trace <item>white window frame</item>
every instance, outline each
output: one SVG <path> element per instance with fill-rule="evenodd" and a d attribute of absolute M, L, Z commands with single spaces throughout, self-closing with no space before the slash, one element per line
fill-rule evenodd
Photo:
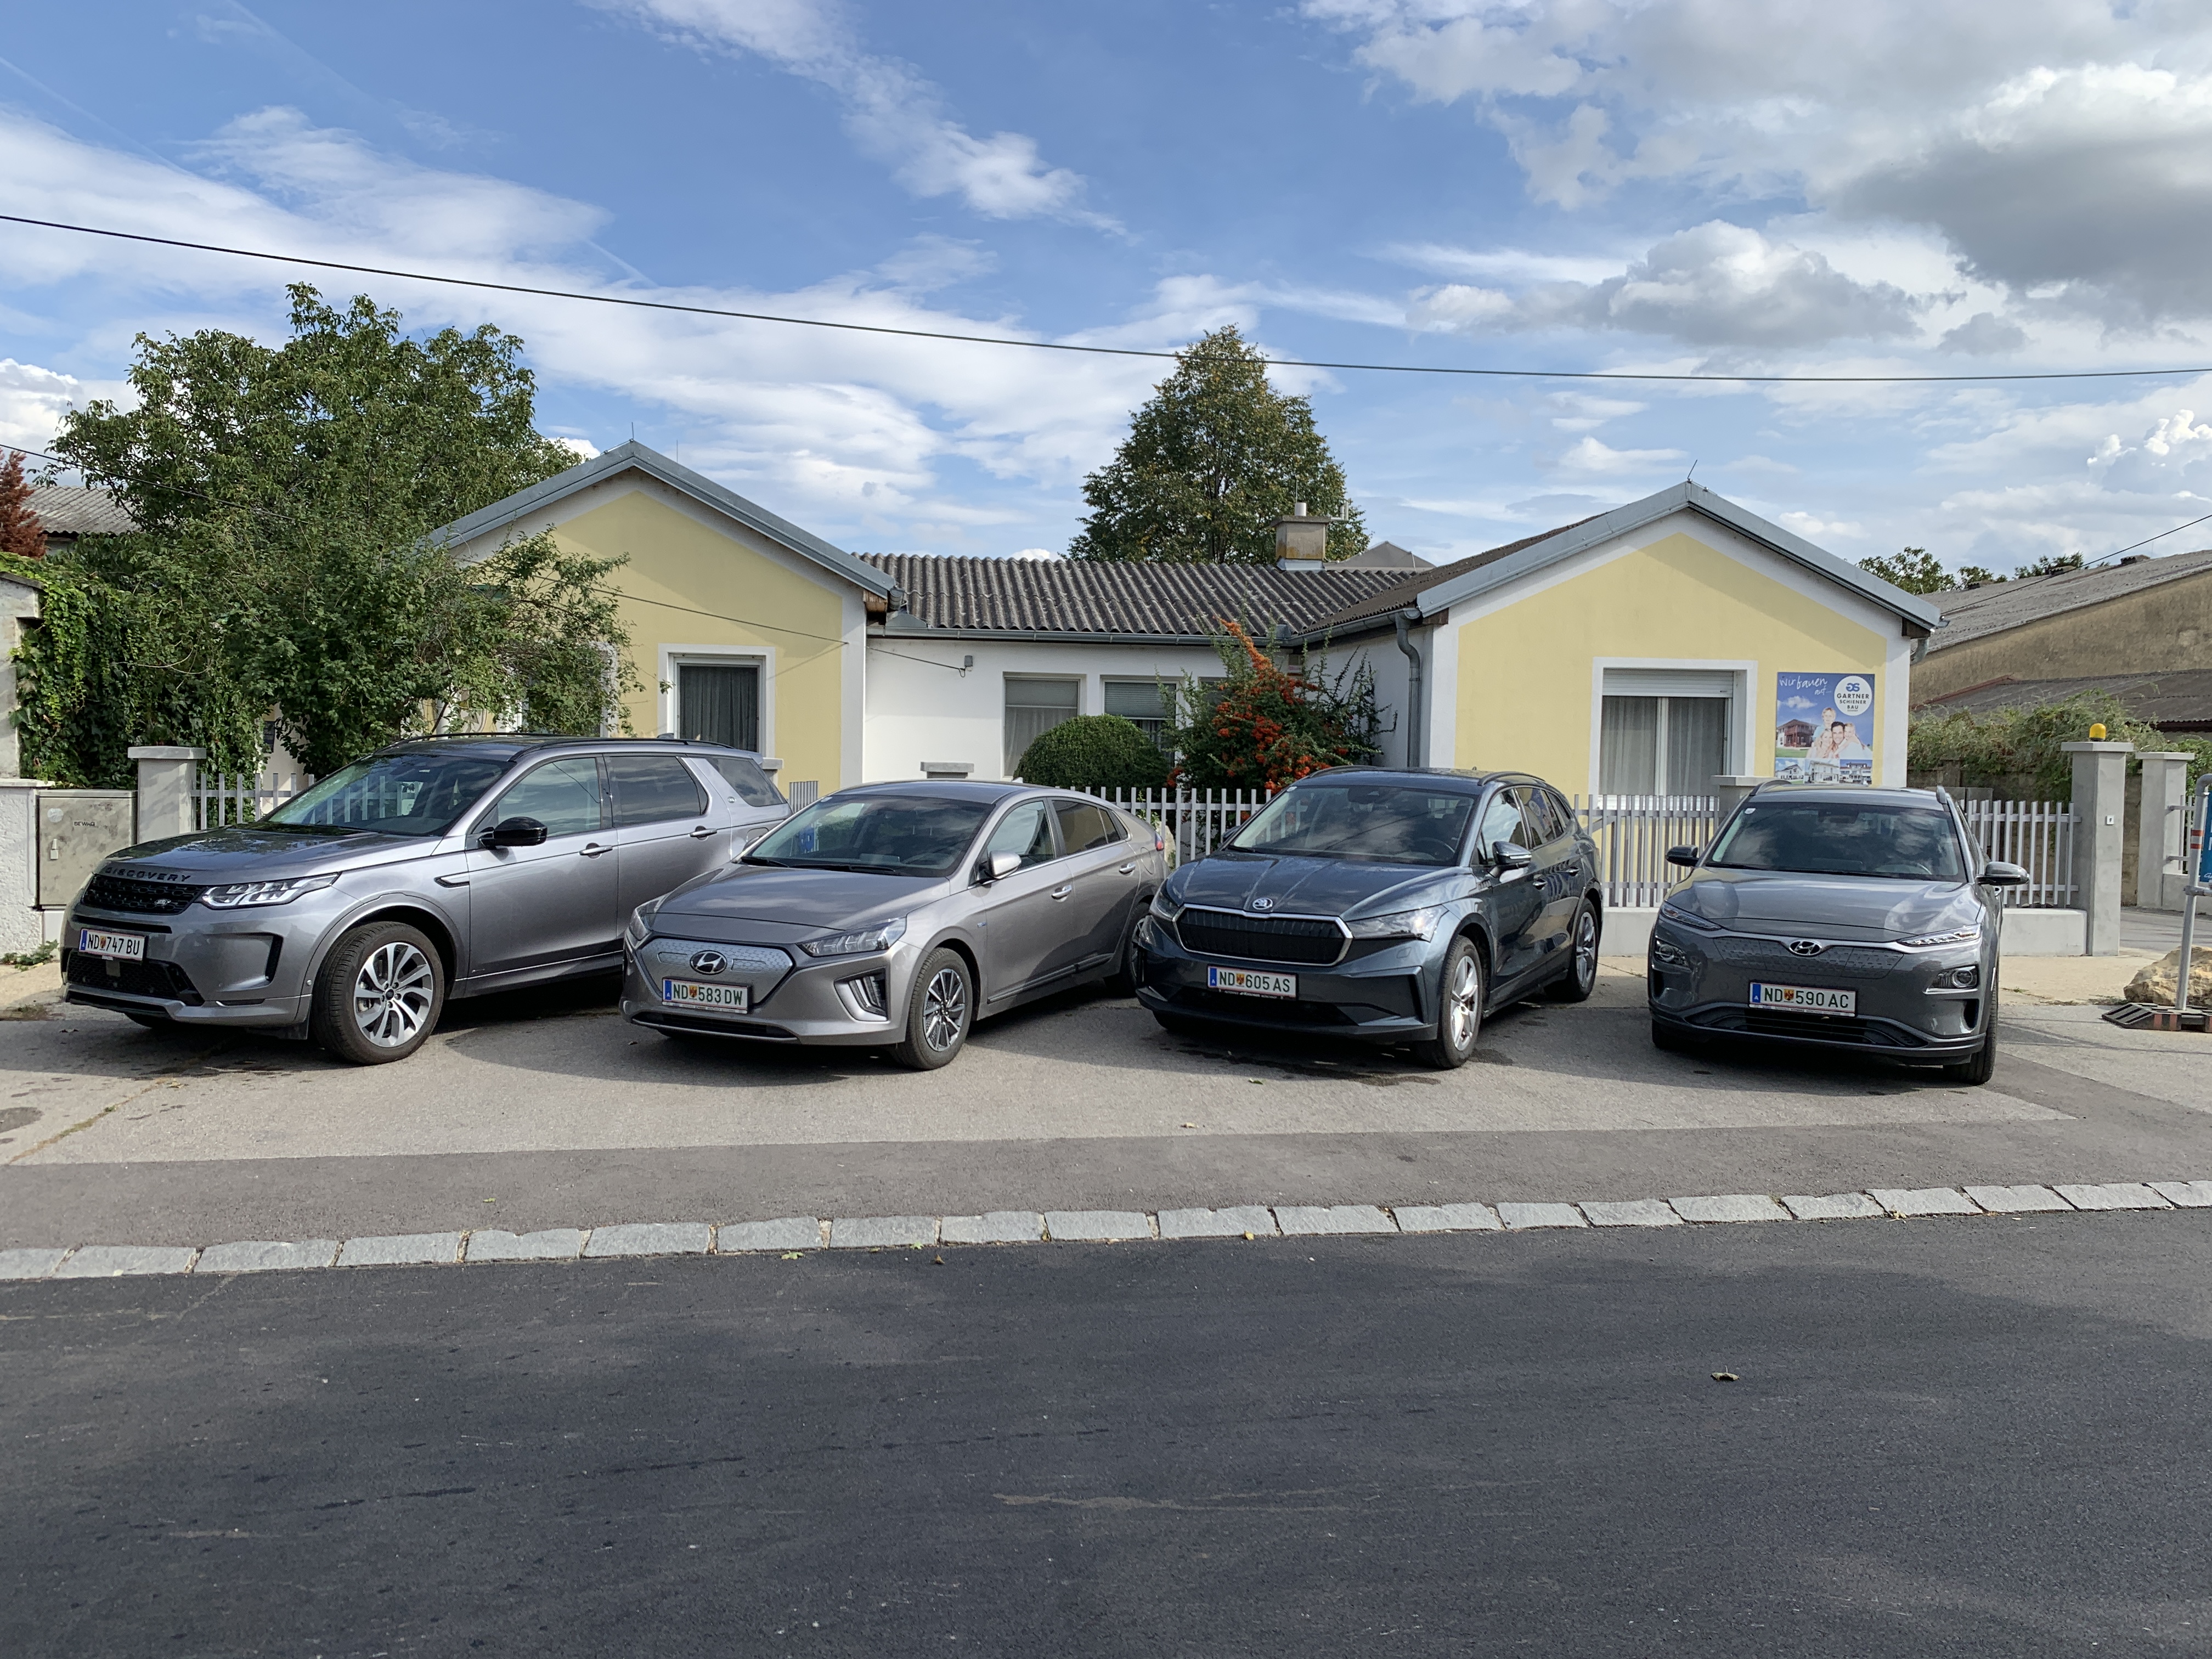
<path fill-rule="evenodd" d="M 1600 800 L 1603 709 L 1607 669 L 1730 674 L 1731 678 L 1724 757 L 1734 775 L 1746 775 L 1751 771 L 1750 744 L 1753 723 L 1750 718 L 1751 693 L 1759 684 L 1759 663 L 1754 659 L 1723 659 L 1595 657 L 1592 658 L 1587 800 Z M 1651 695 L 1617 692 L 1613 695 Z M 1663 725 L 1660 742 L 1664 744 Z"/>
<path fill-rule="evenodd" d="M 1000 694 L 999 701 L 1000 767 L 1008 778 L 1019 757 L 1006 756 L 1007 690 L 1015 683 L 1049 683 L 1076 686 L 1074 719 L 1089 713 L 1095 696 L 1091 690 L 1096 676 L 1079 672 L 1061 673 L 1042 671 L 1007 670 L 1000 673 Z"/>
<path fill-rule="evenodd" d="M 660 714 L 656 732 L 679 732 L 679 665 L 755 665 L 760 670 L 760 755 L 777 755 L 775 720 L 776 672 L 776 647 L 670 644 L 660 647 L 658 681 L 661 690 L 656 702 Z"/>

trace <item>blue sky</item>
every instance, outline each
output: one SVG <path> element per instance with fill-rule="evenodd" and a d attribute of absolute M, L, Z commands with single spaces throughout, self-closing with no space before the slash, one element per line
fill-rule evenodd
<path fill-rule="evenodd" d="M 1231 321 L 1279 356 L 1470 366 L 1796 374 L 1996 372 L 2212 363 L 2212 27 L 2189 4 L 1869 0 L 1294 0 L 1070 6 L 762 0 L 621 0 L 358 7 L 210 2 L 18 9 L 0 56 L 0 211 L 374 264 L 900 325 L 1167 349 Z M 1686 472 L 1852 558 L 1913 544 L 2002 569 L 2053 550 L 2100 555 L 2212 508 L 2212 378 L 1935 387 L 1693 387 L 1281 371 L 1278 383 L 1310 394 L 1374 533 L 1443 559 L 1647 493 Z M 326 293 L 366 290 L 422 326 L 495 321 L 526 338 L 547 428 L 598 448 L 635 434 L 848 547 L 999 555 L 1064 547 L 1079 519 L 1081 477 L 1104 460 L 1161 365 L 668 317 L 389 280 L 320 278 Z M 69 404 L 116 392 L 134 334 L 214 326 L 281 336 L 283 268 L 0 226 L 0 441 L 40 447 Z"/>

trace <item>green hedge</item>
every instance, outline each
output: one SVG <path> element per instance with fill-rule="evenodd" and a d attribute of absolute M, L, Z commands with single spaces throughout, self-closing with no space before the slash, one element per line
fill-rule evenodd
<path fill-rule="evenodd" d="M 1076 716 L 1039 735 L 1024 751 L 1017 768 L 1019 777 L 1030 783 L 1046 787 L 1095 790 L 1146 789 L 1162 787 L 1169 775 L 1169 761 L 1135 724 L 1116 714 Z"/>

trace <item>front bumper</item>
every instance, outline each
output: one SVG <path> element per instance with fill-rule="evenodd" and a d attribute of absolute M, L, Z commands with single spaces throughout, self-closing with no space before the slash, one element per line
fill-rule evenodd
<path fill-rule="evenodd" d="M 346 901 L 315 893 L 290 904 L 219 913 L 195 904 L 173 915 L 98 911 L 80 903 L 64 916 L 60 957 L 67 1003 L 161 1017 L 181 1025 L 279 1030 L 300 1025 L 307 1018 L 310 988 L 307 981 L 318 943 Z M 128 962 L 86 955 L 74 948 L 80 927 L 142 936 L 146 941 L 143 960 Z"/>
<path fill-rule="evenodd" d="M 886 951 L 816 959 L 795 946 L 745 945 L 655 934 L 641 943 L 624 939 L 625 974 L 621 999 L 622 1014 L 634 1023 L 660 1029 L 771 1043 L 868 1046 L 895 1042 L 904 1036 L 904 1013 L 914 973 L 925 951 L 903 940 Z M 690 1006 L 673 1006 L 660 996 L 661 982 L 669 978 L 746 986 L 751 1004 L 743 1014 Z M 707 974 L 690 968 L 690 957 L 704 951 L 720 953 L 729 964 L 720 973 Z"/>
<path fill-rule="evenodd" d="M 1662 919 L 1654 929 L 1647 965 L 1648 1006 L 1653 1021 L 1687 1036 L 1747 1037 L 1771 1042 L 1932 1064 L 1964 1059 L 1981 1049 L 1993 1018 L 1998 957 L 1990 939 L 1962 949 L 1911 951 L 1883 943 L 1835 943 L 1812 957 L 1792 954 L 1784 937 L 1729 932 L 1707 933 Z M 1856 993 L 1856 1013 L 1831 1015 L 1752 1006 L 1749 988 L 1755 982 L 1848 989 Z M 1937 988 L 1936 979 L 1966 966 L 1978 966 L 1979 983 L 1972 988 Z"/>
<path fill-rule="evenodd" d="M 1185 950 L 1175 932 L 1148 915 L 1139 921 L 1135 935 L 1136 999 L 1149 1011 L 1255 1030 L 1291 1030 L 1389 1044 L 1421 1040 L 1436 1035 L 1436 967 L 1448 939 L 1397 942 L 1329 966 L 1198 956 Z M 1206 985 L 1208 965 L 1292 974 L 1297 981 L 1295 999 L 1279 999 L 1212 989 Z"/>

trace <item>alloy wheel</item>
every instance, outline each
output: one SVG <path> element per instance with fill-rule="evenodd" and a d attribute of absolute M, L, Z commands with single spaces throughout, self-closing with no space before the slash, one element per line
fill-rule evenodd
<path fill-rule="evenodd" d="M 435 984 L 432 964 L 419 948 L 402 939 L 380 944 L 363 958 L 356 976 L 353 995 L 354 1020 L 366 1040 L 380 1048 L 399 1048 L 410 1042 L 426 1024 L 435 1000 Z"/>
<path fill-rule="evenodd" d="M 1595 915 L 1586 903 L 1579 913 L 1573 946 L 1574 958 L 1572 970 L 1579 985 L 1587 987 L 1594 981 L 1598 964 L 1598 935 Z"/>
<path fill-rule="evenodd" d="M 933 1049 L 942 1051 L 956 1044 L 963 1032 L 968 1015 L 968 992 L 965 976 L 956 968 L 949 965 L 940 969 L 930 981 L 923 999 L 923 1037 Z"/>
<path fill-rule="evenodd" d="M 1450 1040 L 1455 1048 L 1465 1049 L 1472 1046 L 1478 1017 L 1477 1001 L 1480 994 L 1480 971 L 1472 952 L 1462 953 L 1455 962 L 1446 995 L 1446 1014 Z"/>

